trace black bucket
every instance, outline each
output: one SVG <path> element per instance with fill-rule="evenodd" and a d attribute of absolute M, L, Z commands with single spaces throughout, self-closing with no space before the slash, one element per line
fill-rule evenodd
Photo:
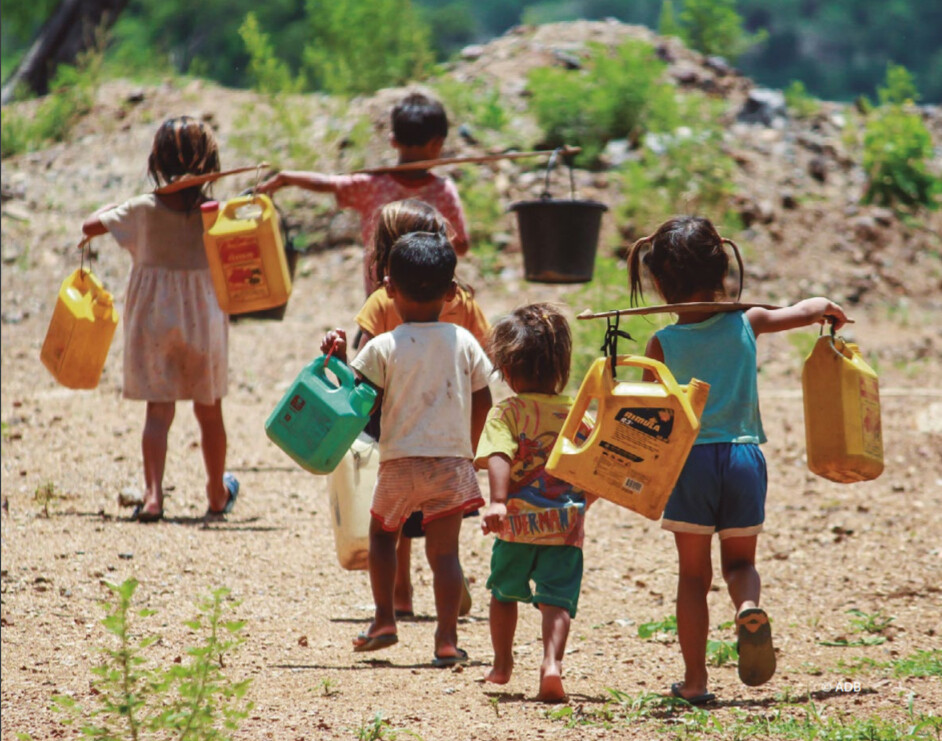
<path fill-rule="evenodd" d="M 297 266 L 301 252 L 294 248 L 292 233 L 294 229 L 288 226 L 284 214 L 278 206 L 273 203 L 278 214 L 281 234 L 287 264 L 292 282 L 294 282 Z M 244 319 L 250 319 L 276 321 L 282 321 L 286 313 L 288 301 L 283 304 L 269 308 L 230 316 L 230 322 L 237 322 Z M 253 193 L 252 188 L 239 194 L 246 195 Z"/>
<path fill-rule="evenodd" d="M 512 203 L 509 210 L 516 212 L 524 261 L 525 277 L 527 281 L 547 283 L 579 283 L 592 281 L 602 216 L 608 207 L 599 201 L 575 199 L 573 171 L 570 165 L 571 200 L 553 199 L 548 191 L 549 177 L 559 150 L 555 150 L 548 163 L 543 193 L 539 200 Z"/>

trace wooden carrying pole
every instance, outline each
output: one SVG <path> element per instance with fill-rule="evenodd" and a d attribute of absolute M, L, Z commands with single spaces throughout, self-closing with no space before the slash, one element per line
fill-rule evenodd
<path fill-rule="evenodd" d="M 393 166 L 358 170 L 353 174 L 379 174 L 431 169 L 440 166 L 460 164 L 482 163 L 494 161 L 526 158 L 530 157 L 551 155 L 555 152 L 563 156 L 580 153 L 582 148 L 565 146 L 555 150 L 538 150 L 523 152 L 516 152 L 460 157 L 444 158 L 403 163 Z"/>
<path fill-rule="evenodd" d="M 735 302 L 689 302 L 639 307 L 635 308 L 594 313 L 587 309 L 575 317 L 579 320 L 605 318 L 614 316 L 633 315 L 642 315 L 664 313 L 676 313 L 676 314 L 707 311 L 724 312 L 743 310 L 753 308 L 778 309 L 783 307 L 768 304 Z"/>
<path fill-rule="evenodd" d="M 207 183 L 212 182 L 226 176 L 252 171 L 256 171 L 262 168 L 268 167 L 268 163 L 264 162 L 257 165 L 241 167 L 225 171 L 208 173 L 201 175 L 184 175 L 169 184 L 159 187 L 154 190 L 154 194 L 171 194 L 189 188 L 203 185 Z"/>

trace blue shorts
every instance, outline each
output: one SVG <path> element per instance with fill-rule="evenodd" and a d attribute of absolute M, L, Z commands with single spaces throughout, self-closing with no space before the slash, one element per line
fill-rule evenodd
<path fill-rule="evenodd" d="M 538 544 L 510 542 L 496 539 L 493 546 L 491 561 L 491 572 L 486 585 L 495 599 L 501 602 L 522 602 L 551 605 L 566 609 L 574 619 L 577 610 L 583 572 L 583 558 L 582 549 L 575 546 Z M 531 592 L 531 579 L 535 584 Z"/>
<path fill-rule="evenodd" d="M 661 528 L 674 532 L 704 534 L 719 533 L 721 539 L 757 535 L 762 529 L 767 486 L 767 471 L 764 457 L 758 445 L 747 443 L 714 443 L 693 446 L 664 511 Z"/>

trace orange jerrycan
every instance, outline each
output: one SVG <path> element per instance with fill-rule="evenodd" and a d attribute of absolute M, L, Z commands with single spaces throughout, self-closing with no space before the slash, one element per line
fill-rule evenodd
<path fill-rule="evenodd" d="M 278 214 L 267 195 L 247 195 L 228 200 L 221 208 L 218 201 L 209 201 L 201 206 L 204 229 L 204 244 L 218 302 L 222 310 L 228 314 L 239 314 L 268 309 L 283 305 L 289 298 L 292 288 L 290 272 L 283 244 Z"/>
<path fill-rule="evenodd" d="M 863 359 L 858 346 L 832 334 L 819 337 L 803 365 L 802 378 L 807 460 L 809 471 L 833 481 L 846 483 L 876 479 L 884 469 L 878 377 Z"/>
<path fill-rule="evenodd" d="M 337 559 L 342 568 L 349 570 L 364 570 L 368 568 L 369 535 L 372 495 L 378 473 L 379 461 L 378 442 L 364 432 L 359 435 L 328 478 L 328 497 Z"/>
<path fill-rule="evenodd" d="M 118 315 L 113 303 L 113 296 L 104 289 L 99 279 L 88 270 L 79 268 L 63 281 L 41 351 L 41 360 L 60 384 L 73 389 L 93 389 L 98 385 L 118 321 Z"/>
<path fill-rule="evenodd" d="M 580 488 L 654 520 L 660 517 L 700 428 L 699 419 L 707 400 L 709 384 L 695 379 L 685 386 L 679 385 L 663 363 L 646 357 L 626 355 L 616 357 L 616 365 L 650 370 L 656 378 L 655 382 L 618 382 L 613 376 L 610 358 L 598 358 L 588 371 L 546 464 L 547 472 Z M 595 426 L 586 440 L 580 444 L 576 439 L 579 423 L 593 401 L 598 405 Z"/>

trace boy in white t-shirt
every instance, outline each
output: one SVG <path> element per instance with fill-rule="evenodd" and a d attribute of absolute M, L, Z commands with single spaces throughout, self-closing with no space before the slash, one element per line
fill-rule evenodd
<path fill-rule="evenodd" d="M 370 340 L 350 364 L 360 377 L 378 389 L 384 429 L 380 444 L 380 466 L 371 508 L 369 571 L 375 606 L 374 623 L 354 640 L 354 651 L 373 651 L 398 643 L 394 607 L 397 538 L 403 522 L 414 511 L 422 510 L 426 537 L 426 551 L 433 578 L 437 618 L 433 665 L 448 666 L 468 660 L 466 652 L 457 646 L 457 624 L 463 576 L 457 554 L 462 515 L 484 505 L 471 460 L 492 400 L 487 383 L 492 367 L 476 339 L 464 328 L 438 320 L 443 305 L 455 296 L 454 270 L 457 257 L 445 234 L 415 231 L 396 240 L 390 255 L 385 287 L 404 323 Z M 346 359 L 346 339 L 342 330 L 333 330 L 325 336 L 321 349 Z"/>

